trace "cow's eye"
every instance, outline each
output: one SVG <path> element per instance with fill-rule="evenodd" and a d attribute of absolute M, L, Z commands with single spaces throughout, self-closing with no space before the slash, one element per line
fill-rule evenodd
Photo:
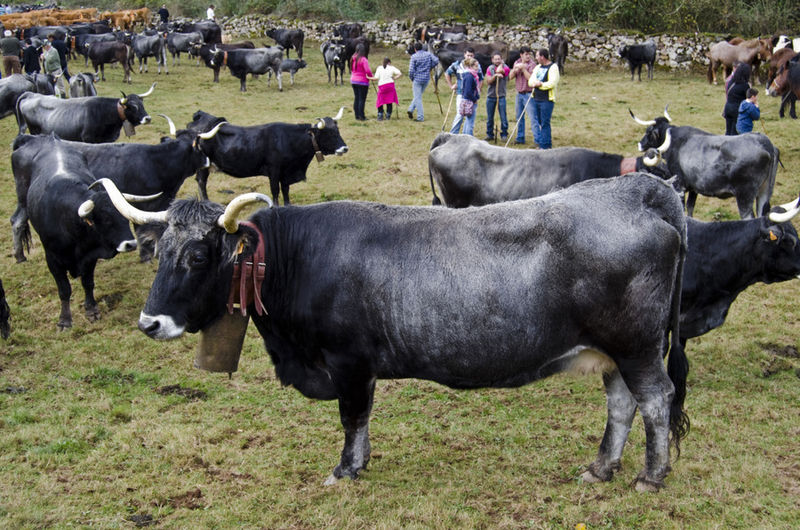
<path fill-rule="evenodd" d="M 207 256 L 205 252 L 201 250 L 194 250 L 188 254 L 187 259 L 187 263 L 190 268 L 201 268 L 206 266 L 208 262 Z"/>

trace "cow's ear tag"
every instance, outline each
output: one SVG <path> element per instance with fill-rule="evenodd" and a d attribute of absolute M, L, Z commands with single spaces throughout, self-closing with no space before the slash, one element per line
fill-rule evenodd
<path fill-rule="evenodd" d="M 769 237 L 770 241 L 777 241 L 778 239 L 778 238 L 775 234 L 771 228 L 769 231 Z"/>

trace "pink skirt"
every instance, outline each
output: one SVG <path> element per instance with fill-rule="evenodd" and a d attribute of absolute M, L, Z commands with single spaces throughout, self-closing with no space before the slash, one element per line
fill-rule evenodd
<path fill-rule="evenodd" d="M 380 107 L 387 104 L 399 104 L 398 98 L 394 83 L 386 83 L 378 87 L 378 93 L 376 101 L 376 108 Z"/>

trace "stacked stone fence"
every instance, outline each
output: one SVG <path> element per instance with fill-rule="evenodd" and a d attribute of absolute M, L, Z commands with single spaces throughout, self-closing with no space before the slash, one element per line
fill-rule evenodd
<path fill-rule="evenodd" d="M 705 55 L 711 44 L 722 40 L 722 36 L 703 34 L 670 35 L 664 34 L 647 36 L 633 33 L 627 34 L 620 31 L 602 31 L 580 28 L 556 30 L 568 38 L 569 46 L 568 62 L 584 62 L 623 67 L 624 61 L 619 58 L 618 51 L 623 45 L 636 43 L 651 39 L 656 43 L 658 52 L 657 65 L 665 68 L 684 70 L 709 65 Z M 265 38 L 265 42 L 273 42 L 264 37 L 267 29 L 275 27 L 282 28 L 296 28 L 304 30 L 307 39 L 323 41 L 333 37 L 333 28 L 340 23 L 331 23 L 277 18 L 264 15 L 247 15 L 220 19 L 224 34 L 233 40 L 241 38 Z M 535 48 L 546 46 L 549 28 L 518 25 L 495 25 L 475 22 L 467 24 L 469 39 L 485 41 L 502 41 L 508 43 L 513 50 L 525 44 Z M 365 33 L 376 45 L 389 48 L 395 47 L 405 50 L 412 41 L 413 22 L 395 20 L 387 22 L 363 22 Z M 440 20 L 430 25 L 447 24 Z"/>

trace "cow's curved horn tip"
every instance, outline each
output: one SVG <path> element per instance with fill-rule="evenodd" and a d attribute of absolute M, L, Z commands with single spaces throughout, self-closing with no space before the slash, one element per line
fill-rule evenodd
<path fill-rule="evenodd" d="M 329 487 L 334 485 L 337 484 L 339 479 L 337 478 L 332 474 L 325 480 L 323 484 L 324 486 Z"/>

